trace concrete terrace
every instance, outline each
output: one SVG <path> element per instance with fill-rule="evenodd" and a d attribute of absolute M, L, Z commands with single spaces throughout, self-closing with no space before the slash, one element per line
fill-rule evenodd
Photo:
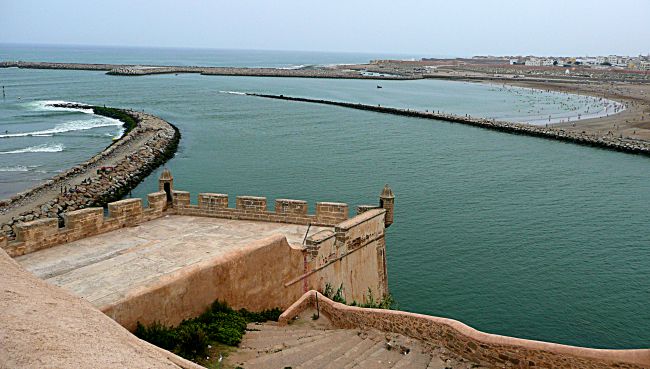
<path fill-rule="evenodd" d="M 307 229 L 306 225 L 187 216 L 169 215 L 132 227 L 128 227 L 34 252 L 15 259 L 27 270 L 50 283 L 61 287 L 99 307 L 112 304 L 128 296 L 130 291 L 146 288 L 164 276 L 206 260 L 222 257 L 230 253 L 237 252 L 253 242 L 277 234 L 284 235 L 292 247 L 300 248 Z M 331 227 L 312 227 L 309 235 Z"/>

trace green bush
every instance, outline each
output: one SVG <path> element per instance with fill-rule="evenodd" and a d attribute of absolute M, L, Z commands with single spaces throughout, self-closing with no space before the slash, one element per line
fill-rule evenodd
<path fill-rule="evenodd" d="M 147 327 L 143 326 L 139 321 L 134 334 L 138 337 L 157 346 L 167 350 L 174 350 L 177 344 L 177 339 L 175 330 L 162 324 L 159 322 L 155 322 Z"/>
<path fill-rule="evenodd" d="M 240 309 L 239 312 L 248 322 L 257 322 L 274 321 L 278 321 L 279 317 L 283 312 L 278 308 L 274 308 L 272 309 L 264 310 L 260 312 L 250 312 L 245 309 Z"/>
<path fill-rule="evenodd" d="M 168 327 L 157 322 L 145 327 L 138 322 L 137 327 L 134 333 L 138 337 L 160 347 L 174 352 L 188 359 L 195 359 L 199 357 L 206 356 L 208 345 L 214 342 L 235 346 L 240 343 L 246 330 L 247 324 L 253 322 L 262 322 L 270 320 L 277 321 L 281 313 L 280 309 L 276 308 L 257 312 L 251 312 L 245 309 L 235 311 L 223 302 L 215 301 L 208 310 L 196 318 L 185 320 L 176 327 Z"/>
<path fill-rule="evenodd" d="M 194 321 L 181 322 L 177 330 L 177 353 L 181 356 L 190 359 L 194 359 L 198 357 L 205 357 L 207 353 L 209 342 L 208 337 L 203 329 L 203 325 Z"/>

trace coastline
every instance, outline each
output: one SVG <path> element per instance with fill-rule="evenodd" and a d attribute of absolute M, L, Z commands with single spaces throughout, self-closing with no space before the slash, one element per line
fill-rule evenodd
<path fill-rule="evenodd" d="M 628 140 L 613 136 L 596 136 L 585 132 L 571 131 L 560 128 L 538 126 L 522 123 L 515 123 L 491 119 L 457 115 L 396 108 L 328 100 L 295 97 L 280 95 L 248 93 L 245 95 L 256 97 L 317 104 L 329 105 L 388 114 L 445 121 L 453 123 L 458 123 L 515 134 L 519 134 L 557 140 L 629 153 L 650 156 L 650 142 Z"/>
<path fill-rule="evenodd" d="M 197 73 L 204 75 L 316 78 L 388 80 L 408 80 L 431 79 L 513 86 L 533 89 L 568 93 L 615 101 L 624 104 L 625 110 L 616 114 L 578 119 L 565 122 L 549 122 L 549 128 L 557 128 L 576 134 L 584 134 L 601 137 L 609 136 L 636 142 L 650 142 L 650 84 L 644 80 L 628 80 L 605 75 L 593 78 L 570 76 L 530 76 L 495 74 L 488 71 L 471 71 L 449 67 L 438 67 L 434 69 L 428 69 L 415 62 L 394 63 L 390 61 L 375 63 L 309 67 L 300 69 L 190 66 L 148 66 L 124 64 L 103 64 L 3 61 L 0 68 L 58 69 L 69 70 L 87 70 L 104 71 L 111 75 L 130 76 L 142 76 L 156 74 L 187 73 Z"/>
<path fill-rule="evenodd" d="M 437 79 L 488 84 L 496 86 L 508 86 L 581 95 L 622 104 L 625 108 L 615 113 L 581 119 L 572 118 L 566 122 L 532 122 L 518 123 L 510 121 L 497 121 L 492 119 L 448 114 L 439 114 L 403 109 L 389 108 L 333 101 L 297 98 L 272 95 L 262 97 L 335 105 L 351 108 L 460 123 L 516 134 L 522 134 L 648 156 L 650 151 L 650 84 L 639 82 L 615 82 L 598 79 L 584 79 L 493 76 L 487 73 L 474 72 L 470 75 L 461 75 L 456 72 L 429 71 L 418 74 L 417 69 L 402 69 L 398 76 L 394 70 L 384 70 L 385 76 L 367 76 L 362 74 L 372 68 L 360 69 L 363 65 L 351 65 L 302 69 L 256 68 L 147 66 L 107 64 L 55 63 L 31 62 L 0 62 L 0 68 L 70 69 L 108 71 L 108 73 L 126 76 L 173 73 L 193 73 L 240 76 L 278 77 L 409 80 L 418 79 Z M 78 177 L 87 163 L 83 163 L 31 190 L 20 193 L 9 200 L 0 200 L 0 226 L 13 219 L 30 219 L 29 209 L 23 206 L 19 212 L 11 212 L 12 216 L 8 217 L 6 207 L 46 187 L 61 183 L 76 186 L 80 185 L 80 181 L 66 179 L 70 172 Z M 108 203 L 105 195 L 96 204 Z M 125 132 L 121 139 L 111 145 L 118 143 L 129 134 Z M 118 198 L 115 192 L 109 201 Z M 120 190 L 121 196 L 129 192 Z"/>
<path fill-rule="evenodd" d="M 538 87 L 526 86 L 526 87 L 513 84 L 504 83 L 499 86 L 490 83 L 474 82 L 477 83 L 487 84 L 507 89 L 519 89 L 532 91 L 536 93 L 549 93 L 580 96 L 591 100 L 591 103 L 597 103 L 602 110 L 592 112 L 588 112 L 571 111 L 568 115 L 558 116 L 552 116 L 548 119 L 544 118 L 536 119 L 521 119 L 517 120 L 511 119 L 504 119 L 512 122 L 519 123 L 519 122 L 537 126 L 553 126 L 566 123 L 572 126 L 575 123 L 592 119 L 598 119 L 616 115 L 621 113 L 627 109 L 626 104 L 616 100 L 584 94 L 547 89 L 543 89 Z"/>
<path fill-rule="evenodd" d="M 155 116 L 130 110 L 64 103 L 52 105 L 56 107 L 74 109 L 93 109 L 94 113 L 120 120 L 124 123 L 124 133 L 120 138 L 89 159 L 51 178 L 42 184 L 17 194 L 8 199 L 0 200 L 0 234 L 4 234 L 11 238 L 14 234 L 13 226 L 17 223 L 44 218 L 57 218 L 62 222 L 62 213 L 92 206 L 104 206 L 109 202 L 118 200 L 122 198 L 156 168 L 171 158 L 175 154 L 181 134 L 175 126 Z M 102 168 L 111 169 L 99 171 Z"/>
<path fill-rule="evenodd" d="M 471 76 L 462 76 L 445 73 L 427 74 L 424 78 L 487 84 L 494 85 L 503 85 L 549 91 L 560 92 L 606 99 L 624 104 L 625 109 L 619 113 L 596 117 L 592 117 L 568 122 L 548 124 L 550 128 L 556 128 L 575 133 L 583 133 L 599 136 L 612 136 L 640 142 L 650 142 L 650 84 L 636 81 L 611 81 L 596 79 L 582 80 L 557 78 L 527 78 L 495 77 L 485 74 L 475 73 Z"/>

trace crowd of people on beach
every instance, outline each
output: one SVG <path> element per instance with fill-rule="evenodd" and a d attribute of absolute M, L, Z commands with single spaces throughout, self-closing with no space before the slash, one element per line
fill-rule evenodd
<path fill-rule="evenodd" d="M 520 115 L 514 119 L 533 124 L 545 124 L 562 123 L 597 117 L 607 116 L 621 112 L 627 108 L 625 104 L 602 97 L 598 97 L 546 90 L 510 86 L 504 85 L 492 87 L 490 91 L 498 91 L 509 95 L 515 98 L 512 105 Z M 506 120 L 513 120 L 506 116 Z"/>

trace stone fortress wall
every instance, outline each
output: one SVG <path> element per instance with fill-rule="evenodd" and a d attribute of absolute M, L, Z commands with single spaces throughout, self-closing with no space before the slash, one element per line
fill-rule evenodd
<path fill-rule="evenodd" d="M 198 205 L 191 204 L 189 192 L 174 190 L 171 174 L 166 169 L 159 180 L 161 191 L 147 195 L 148 207 L 143 208 L 142 199 L 136 198 L 108 203 L 108 216 L 104 217 L 104 209 L 97 207 L 67 212 L 64 216 L 64 227 L 60 228 L 57 219 L 40 219 L 15 225 L 16 240 L 0 237 L 0 247 L 14 257 L 126 227 L 130 227 L 168 215 L 196 216 L 322 226 L 331 228 L 307 236 L 302 245 L 290 245 L 283 235 L 272 236 L 253 242 L 243 250 L 235 250 L 227 256 L 204 260 L 163 278 L 152 286 L 136 291 L 117 302 L 98 308 L 128 329 L 134 329 L 137 322 L 148 323 L 159 321 L 169 324 L 177 324 L 183 319 L 199 315 L 216 299 L 226 300 L 231 306 L 255 311 L 277 307 L 286 308 L 309 289 L 321 289 L 328 283 L 336 287 L 343 285 L 344 298 L 349 301 L 366 302 L 370 290 L 376 300 L 383 298 L 387 292 L 384 229 L 392 223 L 394 196 L 387 186 L 382 193 L 379 206 L 364 205 L 359 208 L 360 214 L 348 220 L 349 206 L 343 203 L 320 202 L 315 205 L 316 214 L 308 214 L 307 201 L 278 198 L 274 212 L 267 209 L 267 198 L 238 195 L 235 208 L 228 208 L 228 196 L 224 194 L 198 193 Z"/>
<path fill-rule="evenodd" d="M 208 259 L 160 279 L 155 285 L 137 290 L 113 304 L 97 308 L 127 329 L 134 329 L 137 322 L 148 323 L 160 321 L 166 324 L 177 324 L 183 319 L 198 315 L 218 297 L 235 307 L 258 310 L 275 307 L 289 307 L 281 317 L 280 324 L 285 324 L 304 309 L 316 306 L 317 295 L 319 309 L 341 328 L 373 328 L 405 335 L 435 345 L 442 346 L 458 354 L 489 366 L 526 368 L 559 367 L 592 369 L 605 367 L 642 368 L 650 366 L 650 350 L 608 350 L 584 348 L 494 335 L 478 331 L 455 320 L 399 311 L 357 308 L 334 302 L 312 290 L 322 289 L 325 283 L 344 284 L 344 296 L 347 301 L 364 302 L 369 288 L 381 299 L 386 291 L 385 230 L 393 221 L 394 195 L 387 186 L 380 196 L 379 206 L 367 205 L 359 206 L 357 216 L 348 219 L 348 204 L 317 202 L 315 214 L 308 214 L 307 203 L 299 200 L 277 199 L 274 211 L 267 210 L 267 198 L 238 195 L 235 208 L 228 208 L 228 196 L 224 194 L 202 193 L 197 196 L 198 204 L 191 204 L 189 192 L 173 190 L 173 177 L 165 170 L 159 181 L 162 190 L 148 195 L 148 207 L 143 208 L 141 199 L 128 199 L 109 203 L 107 218 L 102 208 L 89 208 L 65 213 L 65 227 L 59 228 L 56 219 L 41 219 L 16 226 L 17 239 L 9 241 L 5 236 L 0 238 L 0 247 L 15 256 L 125 227 L 130 227 L 169 215 L 196 216 L 302 224 L 317 224 L 331 228 L 308 235 L 302 245 L 290 245 L 282 234 L 258 240 L 223 257 Z"/>

